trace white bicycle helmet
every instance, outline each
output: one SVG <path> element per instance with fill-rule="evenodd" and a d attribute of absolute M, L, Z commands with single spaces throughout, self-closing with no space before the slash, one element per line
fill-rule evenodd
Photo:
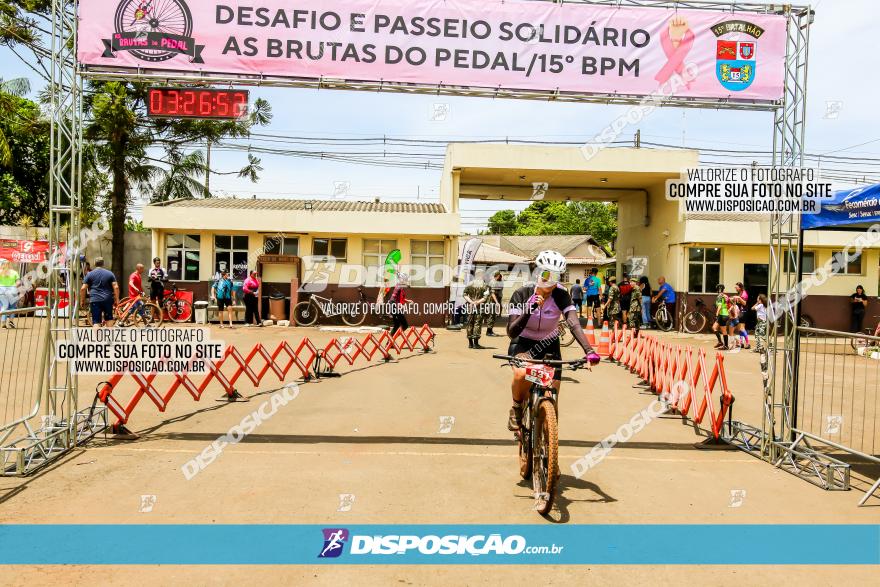
<path fill-rule="evenodd" d="M 567 266 L 566 258 L 560 253 L 552 250 L 546 250 L 539 253 L 536 258 L 537 276 L 537 283 L 539 287 L 548 287 L 555 286 L 565 271 Z"/>

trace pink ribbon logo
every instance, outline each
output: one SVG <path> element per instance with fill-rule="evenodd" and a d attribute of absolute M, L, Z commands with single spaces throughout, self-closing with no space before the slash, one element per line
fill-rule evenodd
<path fill-rule="evenodd" d="M 675 72 L 684 79 L 683 72 L 685 68 L 684 60 L 692 48 L 695 37 L 691 30 L 687 30 L 683 36 L 677 48 L 673 46 L 668 29 L 664 29 L 660 35 L 661 46 L 667 58 L 667 62 L 659 72 L 655 75 L 655 80 L 662 84 L 666 83 Z M 686 82 L 686 87 L 689 87 L 689 82 Z"/>

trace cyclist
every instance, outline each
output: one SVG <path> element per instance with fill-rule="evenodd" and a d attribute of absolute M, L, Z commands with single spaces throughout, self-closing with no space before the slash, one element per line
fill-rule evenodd
<path fill-rule="evenodd" d="M 131 303 L 122 315 L 117 325 L 123 324 L 126 318 L 134 312 L 138 312 L 143 316 L 143 305 L 142 296 L 146 295 L 143 290 L 142 277 L 145 265 L 138 263 L 136 266 L 135 271 L 130 274 L 128 282 L 128 295 Z"/>
<path fill-rule="evenodd" d="M 559 317 L 564 315 L 573 335 L 583 349 L 587 361 L 593 366 L 601 360 L 587 340 L 579 321 L 575 307 L 565 287 L 558 282 L 567 264 L 564 256 L 557 251 L 547 250 L 539 253 L 535 261 L 538 273 L 537 283 L 521 287 L 513 293 L 509 306 L 509 320 L 506 331 L 511 340 L 508 355 L 534 359 L 550 359 L 561 360 L 561 352 L 558 334 Z M 511 388 L 513 403 L 509 416 L 508 429 L 512 431 L 518 430 L 531 384 L 525 380 L 525 368 L 514 368 Z M 561 383 L 561 369 L 555 368 L 553 387 L 558 391 Z"/>
<path fill-rule="evenodd" d="M 730 311 L 729 313 L 730 302 L 729 298 L 724 292 L 724 285 L 719 283 L 716 287 L 717 296 L 715 303 L 716 310 L 715 317 L 715 321 L 713 324 L 712 329 L 715 334 L 718 341 L 714 348 L 717 350 L 727 350 L 729 341 L 728 336 L 728 326 Z"/>
<path fill-rule="evenodd" d="M 675 313 L 676 295 L 674 290 L 671 285 L 670 286 L 663 275 L 658 278 L 658 288 L 656 294 L 652 299 L 653 302 L 660 302 L 666 305 L 668 314 L 672 323 L 673 329 L 675 324 Z"/>
<path fill-rule="evenodd" d="M 164 293 L 164 283 L 167 278 L 167 271 L 161 265 L 161 260 L 158 256 L 153 258 L 153 266 L 149 272 L 150 285 L 151 289 L 150 296 L 150 300 L 158 304 L 160 303 Z"/>

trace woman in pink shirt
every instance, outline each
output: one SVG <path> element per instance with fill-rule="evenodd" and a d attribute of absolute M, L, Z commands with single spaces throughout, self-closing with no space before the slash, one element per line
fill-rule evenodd
<path fill-rule="evenodd" d="M 251 271 L 248 278 L 244 281 L 243 285 L 245 312 L 245 326 L 250 326 L 254 324 L 261 327 L 263 326 L 259 310 L 259 300 L 258 295 L 260 287 L 259 279 L 256 271 Z"/>

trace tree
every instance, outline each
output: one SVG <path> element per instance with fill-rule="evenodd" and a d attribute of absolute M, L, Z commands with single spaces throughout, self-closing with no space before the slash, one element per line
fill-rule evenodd
<path fill-rule="evenodd" d="M 19 224 L 23 218 L 27 217 L 36 222 L 41 222 L 48 212 L 48 186 L 50 131 L 48 121 L 43 117 L 37 104 L 18 95 L 26 92 L 28 88 L 26 80 L 0 81 L 0 224 Z"/>
<path fill-rule="evenodd" d="M 494 234 L 511 235 L 515 233 L 517 227 L 516 214 L 513 210 L 501 210 L 489 218 L 488 223 L 489 233 Z"/>
<path fill-rule="evenodd" d="M 231 121 L 151 119 L 146 114 L 147 85 L 138 83 L 112 82 L 91 82 L 84 102 L 86 117 L 84 137 L 95 145 L 97 161 L 110 178 L 111 183 L 106 206 L 110 222 L 113 242 L 111 267 L 117 272 L 123 272 L 125 222 L 135 190 L 153 201 L 202 196 L 205 188 L 198 179 L 206 175 L 205 159 L 201 151 L 185 151 L 186 146 L 196 142 L 217 141 L 225 137 L 246 137 L 253 126 L 267 124 L 271 119 L 271 109 L 265 100 L 257 99 L 251 113 L 246 119 Z M 256 181 L 260 160 L 249 156 L 248 164 L 237 173 Z M 160 150 L 160 156 L 154 158 L 155 150 Z"/>
<path fill-rule="evenodd" d="M 520 235 L 557 235 L 588 234 L 605 246 L 612 248 L 617 235 L 617 207 L 616 203 L 588 201 L 567 202 L 542 200 L 534 202 L 527 208 L 518 214 L 511 210 L 503 210 L 495 213 L 488 221 L 489 232 L 493 234 Z"/>

